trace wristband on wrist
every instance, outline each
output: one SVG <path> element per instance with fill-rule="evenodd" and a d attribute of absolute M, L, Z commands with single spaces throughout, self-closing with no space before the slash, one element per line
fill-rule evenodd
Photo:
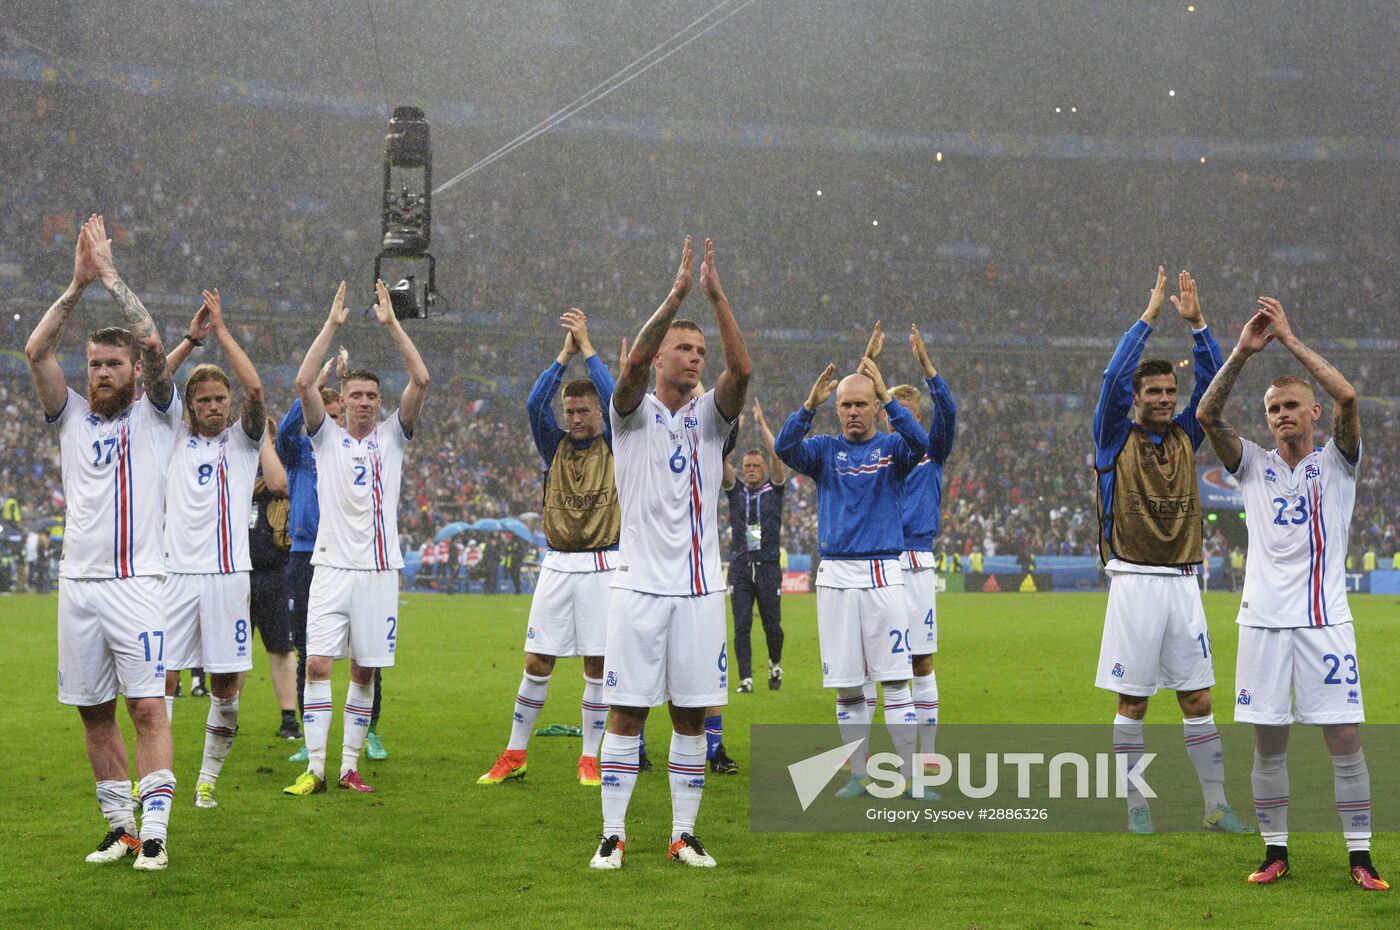
<path fill-rule="evenodd" d="M 188 333 L 183 336 L 183 341 L 189 341 L 194 347 L 201 347 L 204 345 L 204 341 L 191 336 Z"/>

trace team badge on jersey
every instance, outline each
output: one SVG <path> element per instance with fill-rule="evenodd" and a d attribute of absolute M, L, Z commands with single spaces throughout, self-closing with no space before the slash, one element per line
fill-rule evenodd
<path fill-rule="evenodd" d="M 688 415 L 683 418 L 683 427 L 686 429 L 693 429 L 697 428 L 699 422 L 697 418 L 693 416 Z"/>
<path fill-rule="evenodd" d="M 1320 467 L 1315 463 L 1309 463 L 1304 470 L 1305 478 L 1310 479 L 1315 479 L 1320 477 Z"/>

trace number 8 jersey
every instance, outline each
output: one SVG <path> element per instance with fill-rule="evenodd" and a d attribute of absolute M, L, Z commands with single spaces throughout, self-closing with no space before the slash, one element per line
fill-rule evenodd
<path fill-rule="evenodd" d="M 252 492 L 258 465 L 259 443 L 249 438 L 239 420 L 214 437 L 201 436 L 182 422 L 176 429 L 168 476 L 165 529 L 165 563 L 167 572 L 182 574 L 227 574 L 251 571 L 248 537 Z"/>
<path fill-rule="evenodd" d="M 311 439 L 317 470 L 317 494 L 320 517 L 312 564 L 352 570 L 397 570 L 403 567 L 397 528 L 397 504 L 400 491 L 403 455 L 410 437 L 403 429 L 397 410 L 360 441 L 327 416 Z"/>
<path fill-rule="evenodd" d="M 1352 622 L 1346 595 L 1346 554 L 1356 490 L 1356 462 L 1349 462 L 1332 441 L 1304 457 L 1295 469 L 1288 466 L 1275 449 L 1267 452 L 1255 443 L 1242 439 L 1242 457 L 1235 475 L 1243 492 L 1249 541 L 1244 588 L 1237 623 L 1244 626 L 1276 628 L 1318 627 Z"/>

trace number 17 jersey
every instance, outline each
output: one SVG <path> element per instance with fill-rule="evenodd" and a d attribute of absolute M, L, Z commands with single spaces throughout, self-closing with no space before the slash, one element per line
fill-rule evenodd
<path fill-rule="evenodd" d="M 1245 626 L 1275 628 L 1321 627 L 1352 622 L 1346 595 L 1346 551 L 1356 491 L 1356 462 L 1348 462 L 1332 440 L 1305 456 L 1295 469 L 1288 467 L 1276 450 L 1266 451 L 1251 441 L 1242 439 L 1242 458 L 1234 475 L 1240 483 L 1245 505 L 1248 545 L 1245 581 L 1237 623 Z"/>
<path fill-rule="evenodd" d="M 398 539 L 397 510 L 405 448 L 409 440 L 396 411 L 359 441 L 327 415 L 310 439 L 317 467 L 317 493 L 320 515 L 312 564 L 343 569 L 379 571 L 402 569 L 403 561 Z"/>

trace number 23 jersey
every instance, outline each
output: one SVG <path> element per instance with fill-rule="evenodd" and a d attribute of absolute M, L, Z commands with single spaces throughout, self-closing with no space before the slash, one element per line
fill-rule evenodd
<path fill-rule="evenodd" d="M 688 402 L 674 414 L 651 393 L 645 394 L 635 410 L 623 416 L 610 406 L 616 482 L 621 509 L 621 529 L 618 563 L 611 586 L 655 595 L 696 596 L 723 590 L 717 527 L 717 506 L 723 466 L 723 445 L 731 426 L 717 407 L 713 390 Z"/>
<path fill-rule="evenodd" d="M 315 434 L 310 436 L 317 469 L 317 490 L 320 518 L 312 564 L 352 570 L 398 570 L 404 566 L 398 539 L 397 512 L 405 447 L 411 437 L 404 432 L 397 410 L 362 439 L 356 441 L 349 432 L 326 416 Z"/>
<path fill-rule="evenodd" d="M 1235 474 L 1243 494 L 1249 538 L 1244 590 L 1237 623 L 1244 626 L 1278 628 L 1318 627 L 1352 622 L 1346 595 L 1346 551 L 1356 491 L 1356 462 L 1348 462 L 1332 440 L 1305 456 L 1296 468 L 1290 468 L 1275 450 L 1267 451 L 1251 441 L 1242 439 L 1242 458 Z"/>
<path fill-rule="evenodd" d="M 165 528 L 165 564 L 168 572 L 183 574 L 228 574 L 251 570 L 248 537 L 252 492 L 258 464 L 259 443 L 249 438 L 239 420 L 214 437 L 199 436 L 184 422 L 176 427 L 168 477 Z"/>

